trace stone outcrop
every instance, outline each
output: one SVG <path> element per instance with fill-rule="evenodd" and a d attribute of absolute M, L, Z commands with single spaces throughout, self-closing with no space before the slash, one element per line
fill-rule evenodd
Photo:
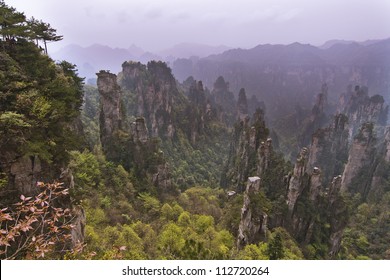
<path fill-rule="evenodd" d="M 371 176 L 370 188 L 367 194 L 367 200 L 379 200 L 385 193 L 388 185 L 388 181 L 390 178 L 389 169 L 390 171 L 390 127 L 385 128 L 385 135 L 383 139 L 378 139 L 377 149 L 377 153 L 376 153 L 374 162 L 370 170 L 374 170 Z"/>
<path fill-rule="evenodd" d="M 186 117 L 188 117 L 189 122 L 186 127 L 183 127 L 183 130 L 187 132 L 187 136 L 190 140 L 190 142 L 194 145 L 197 141 L 200 136 L 205 134 L 205 130 L 206 122 L 212 118 L 212 109 L 210 103 L 207 102 L 205 91 L 202 82 L 194 80 L 189 88 L 188 93 L 188 98 L 190 102 L 186 107 L 185 111 Z"/>
<path fill-rule="evenodd" d="M 172 182 L 170 170 L 168 164 L 164 163 L 157 166 L 157 170 L 153 175 L 153 182 L 154 186 L 158 189 L 161 194 L 166 194 L 173 191 L 173 184 Z"/>
<path fill-rule="evenodd" d="M 160 150 L 157 142 L 149 136 L 148 123 L 146 118 L 142 117 L 137 117 L 129 123 L 122 120 L 128 119 L 121 110 L 122 106 L 122 98 L 126 98 L 117 82 L 117 76 L 105 71 L 98 72 L 98 88 L 100 95 L 101 108 L 100 117 L 101 141 L 103 150 L 108 160 L 112 160 L 121 164 L 127 169 L 134 169 L 137 177 L 149 180 L 150 185 L 156 187 L 160 195 L 167 194 L 175 191 L 171 178 L 169 168 L 165 161 L 162 151 Z M 168 94 L 169 90 L 163 89 L 154 95 L 150 96 L 146 92 L 144 96 L 144 82 L 141 78 L 146 68 L 140 64 L 134 63 L 125 63 L 124 67 L 127 76 L 128 82 L 131 81 L 133 86 L 140 88 L 139 96 L 143 101 L 147 101 L 149 105 L 144 104 L 139 107 L 150 110 L 149 104 L 155 104 L 159 99 L 160 94 Z M 154 65 L 150 67 L 155 75 L 164 80 L 170 80 L 170 76 L 157 66 Z M 166 130 L 168 136 L 173 136 L 174 129 L 167 125 Z M 153 92 L 161 82 L 157 81 L 153 85 L 153 89 L 147 87 Z M 155 127 L 152 121 L 151 126 L 157 133 L 159 128 Z M 148 120 L 155 120 L 156 114 Z M 149 100 L 149 98 L 157 98 L 157 101 Z"/>
<path fill-rule="evenodd" d="M 163 138 L 172 138 L 175 132 L 174 122 L 172 116 L 172 110 L 175 98 L 179 95 L 175 80 L 170 70 L 165 63 L 151 61 L 147 66 L 134 62 L 125 62 L 122 66 L 123 70 L 118 79 L 121 87 L 128 95 L 135 95 L 136 105 L 133 111 L 128 113 L 137 116 L 141 116 L 145 118 L 148 129 L 152 137 L 159 136 Z"/>
<path fill-rule="evenodd" d="M 236 113 L 235 115 L 236 109 L 236 102 L 233 93 L 229 89 L 229 83 L 225 81 L 223 76 L 218 77 L 213 86 L 213 90 L 211 92 L 212 104 L 216 106 L 218 120 L 230 126 L 235 123 Z"/>
<path fill-rule="evenodd" d="M 262 141 L 258 149 L 257 160 L 258 158 L 257 167 L 257 174 L 264 174 L 266 171 L 270 166 L 271 159 L 273 151 L 272 140 L 272 138 L 268 137 L 266 141 Z"/>
<path fill-rule="evenodd" d="M 20 193 L 29 196 L 33 195 L 37 192 L 36 186 L 41 174 L 42 169 L 41 162 L 38 156 L 24 156 L 16 159 L 10 166 L 10 174 L 13 179 L 12 186 Z"/>
<path fill-rule="evenodd" d="M 189 89 L 188 96 L 188 98 L 191 102 L 194 105 L 201 108 L 201 109 L 205 109 L 207 104 L 206 99 L 206 95 L 204 90 L 203 83 L 200 81 L 198 81 L 194 80 Z"/>
<path fill-rule="evenodd" d="M 386 125 L 388 110 L 388 106 L 385 105 L 384 99 L 381 95 L 368 96 L 368 87 L 355 86 L 354 91 L 350 85 L 346 93 L 342 94 L 339 101 L 339 112 L 345 114 L 349 120 L 349 139 L 352 140 L 355 135 L 359 132 L 361 126 L 365 123 L 370 122 L 375 125 L 375 131 L 379 138 L 382 136 L 384 131 L 384 126 Z"/>
<path fill-rule="evenodd" d="M 267 229 L 267 220 L 268 216 L 265 212 L 261 211 L 261 205 L 258 205 L 259 201 L 260 200 L 256 199 L 259 195 L 261 180 L 259 177 L 255 176 L 253 177 L 249 177 L 244 195 L 244 199 L 243 206 L 241 210 L 241 216 L 238 233 L 237 242 L 237 246 L 241 248 L 248 244 L 256 243 L 265 237 Z"/>
<path fill-rule="evenodd" d="M 145 123 L 145 119 L 141 117 L 137 117 L 135 121 L 130 124 L 130 130 L 132 138 L 132 141 L 135 143 L 140 142 L 144 144 L 148 142 L 149 141 L 149 137 L 147 128 Z"/>
<path fill-rule="evenodd" d="M 73 227 L 71 231 L 72 242 L 72 246 L 76 246 L 83 243 L 84 242 L 85 234 L 86 216 L 85 212 L 83 208 L 79 206 L 74 206 L 72 209 L 72 213 L 74 217 L 74 219 L 72 222 Z"/>
<path fill-rule="evenodd" d="M 237 107 L 237 116 L 239 120 L 245 120 L 248 116 L 248 105 L 245 89 L 241 88 L 238 96 Z"/>
<path fill-rule="evenodd" d="M 356 193 L 358 192 L 365 196 L 369 190 L 370 178 L 372 174 L 373 170 L 372 170 L 375 158 L 377 140 L 374 134 L 374 125 L 371 123 L 364 123 L 362 126 L 358 134 L 356 135 L 349 151 L 348 163 L 346 164 L 344 172 L 342 176 L 341 190 Z"/>
<path fill-rule="evenodd" d="M 109 160 L 115 159 L 119 156 L 113 151 L 112 146 L 117 144 L 118 140 L 116 138 L 121 127 L 122 114 L 121 109 L 121 90 L 117 82 L 117 76 L 113 74 L 106 71 L 101 71 L 96 75 L 98 76 L 97 83 L 98 88 L 100 96 L 100 138 L 102 146 Z"/>
<path fill-rule="evenodd" d="M 344 200 L 340 197 L 340 193 L 342 181 L 341 175 L 334 177 L 330 186 L 328 194 L 328 205 L 327 209 L 329 220 L 330 227 L 329 246 L 328 254 L 330 259 L 334 259 L 334 258 L 339 251 L 345 227 L 347 226 L 348 220 L 348 209 L 346 204 Z"/>
<path fill-rule="evenodd" d="M 330 182 L 333 177 L 342 173 L 344 168 L 344 163 L 347 159 L 349 146 L 348 139 L 348 120 L 346 116 L 342 114 L 339 114 L 335 116 L 332 124 L 326 128 L 318 129 L 312 136 L 312 141 L 310 146 L 310 150 L 308 162 L 308 168 L 311 169 L 315 167 L 320 167 L 323 175 L 324 182 Z"/>
<path fill-rule="evenodd" d="M 302 130 L 299 136 L 298 135 L 299 146 L 302 147 L 306 146 L 310 144 L 310 138 L 313 133 L 318 129 L 322 128 L 328 121 L 327 110 L 328 112 L 328 88 L 326 84 L 323 84 L 320 92 L 317 96 L 316 102 L 313 107 L 311 113 L 307 118 L 303 120 L 301 126 Z M 297 114 L 298 119 L 299 118 L 299 114 Z"/>
<path fill-rule="evenodd" d="M 388 163 L 390 163 L 390 127 L 388 127 L 386 128 L 385 137 L 385 147 L 384 160 Z"/>
<path fill-rule="evenodd" d="M 272 143 L 272 139 L 268 137 L 268 131 L 265 125 L 263 113 L 259 110 L 254 114 L 252 123 L 248 117 L 238 122 L 235 127 L 233 139 L 230 145 L 230 150 L 228 160 L 223 172 L 222 172 L 221 185 L 226 188 L 233 188 L 242 193 L 245 190 L 246 178 L 256 173 L 260 178 L 264 172 L 269 168 L 270 163 L 273 152 Z"/>
<path fill-rule="evenodd" d="M 290 216 L 292 216 L 294 211 L 295 206 L 299 196 L 301 195 L 304 189 L 307 185 L 306 180 L 307 182 L 307 177 L 306 168 L 308 157 L 308 149 L 303 147 L 296 161 L 293 172 L 289 180 L 288 185 L 287 204 Z"/>

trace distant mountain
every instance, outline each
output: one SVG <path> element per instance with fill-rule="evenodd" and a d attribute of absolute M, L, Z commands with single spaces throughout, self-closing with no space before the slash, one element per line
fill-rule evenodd
<path fill-rule="evenodd" d="M 331 40 L 327 41 L 322 45 L 318 47 L 321 49 L 327 49 L 334 46 L 335 45 L 348 45 L 356 43 L 356 41 L 350 40 L 339 40 L 335 39 L 337 40 Z"/>
<path fill-rule="evenodd" d="M 194 56 L 200 58 L 215 54 L 221 53 L 229 48 L 225 46 L 218 46 L 216 47 L 207 45 L 191 43 L 182 43 L 157 53 L 148 52 L 134 45 L 133 45 L 126 49 L 124 48 L 114 48 L 97 44 L 86 47 L 82 47 L 74 44 L 67 46 L 52 54 L 52 58 L 56 60 L 66 60 L 77 65 L 80 76 L 85 77 L 88 79 L 96 77 L 95 73 L 101 70 L 108 70 L 114 73 L 121 71 L 121 66 L 123 62 L 131 60 L 143 63 L 153 60 L 173 61 L 178 58 L 187 58 Z"/>
<path fill-rule="evenodd" d="M 80 76 L 88 78 L 95 78 L 95 73 L 102 69 L 111 71 L 115 73 L 119 72 L 121 70 L 121 66 L 124 61 L 133 60 L 139 60 L 141 55 L 142 55 L 146 52 L 134 45 L 127 49 L 121 48 L 114 48 L 97 44 L 95 44 L 88 47 L 82 47 L 78 45 L 69 45 L 52 54 L 53 59 L 58 60 L 66 60 L 77 65 Z"/>
<path fill-rule="evenodd" d="M 223 76 L 230 84 L 230 88 L 236 95 L 243 86 L 248 96 L 255 95 L 266 103 L 269 117 L 276 117 L 285 112 L 293 111 L 297 103 L 307 108 L 311 107 L 317 93 L 323 83 L 327 83 L 329 87 L 329 99 L 334 102 L 349 84 L 367 86 L 372 94 L 383 94 L 386 100 L 390 100 L 390 39 L 377 41 L 369 41 L 362 43 L 355 43 L 337 42 L 325 49 L 305 44 L 295 43 L 288 45 L 259 45 L 251 49 L 232 49 L 218 55 L 212 55 L 208 57 L 196 60 L 192 59 L 179 59 L 172 63 L 173 73 L 180 82 L 191 76 L 197 80 L 202 80 L 204 85 L 211 88 L 214 82 L 219 76 Z"/>
<path fill-rule="evenodd" d="M 322 45 L 318 47 L 321 49 L 327 49 L 334 46 L 335 45 L 347 45 L 356 44 L 364 46 L 366 46 L 380 42 L 382 40 L 368 40 L 361 42 L 359 42 L 351 40 L 330 40 L 326 42 Z"/>
<path fill-rule="evenodd" d="M 323 62 L 319 54 L 319 49 L 310 45 L 305 45 L 298 43 L 294 43 L 289 45 L 272 45 L 268 44 L 264 45 L 259 45 L 251 49 L 235 49 L 229 50 L 219 55 L 212 55 L 205 59 L 217 61 L 234 61 L 242 63 L 255 64 L 294 64 L 298 62 L 302 64 L 322 63 Z"/>
<path fill-rule="evenodd" d="M 217 46 L 212 46 L 204 44 L 192 43 L 182 43 L 176 45 L 172 47 L 159 52 L 159 55 L 169 60 L 180 58 L 189 58 L 193 56 L 201 58 L 209 56 L 215 54 L 219 54 L 231 48 L 223 45 Z"/>

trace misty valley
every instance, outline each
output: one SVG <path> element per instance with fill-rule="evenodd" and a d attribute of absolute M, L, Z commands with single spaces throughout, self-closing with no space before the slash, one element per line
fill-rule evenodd
<path fill-rule="evenodd" d="M 73 46 L 65 49 L 70 61 L 55 60 L 47 53 L 51 43 L 63 39 L 50 24 L 28 17 L 0 0 L 0 259 L 163 260 L 279 260 L 327 259 L 348 260 L 390 259 L 390 124 L 388 116 L 390 97 L 390 39 L 361 42 L 332 41 L 320 47 L 297 43 L 285 45 L 265 44 L 248 49 L 208 48 L 196 45 L 201 56 L 180 57 L 179 51 L 156 55 L 121 50 L 93 46 L 88 50 Z"/>

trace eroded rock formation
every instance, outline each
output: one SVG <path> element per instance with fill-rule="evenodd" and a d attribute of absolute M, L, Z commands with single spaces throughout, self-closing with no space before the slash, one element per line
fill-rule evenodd
<path fill-rule="evenodd" d="M 294 211 L 295 206 L 298 198 L 302 193 L 304 189 L 307 185 L 307 177 L 306 168 L 308 157 L 308 149 L 303 147 L 296 161 L 293 172 L 290 178 L 288 185 L 287 203 L 290 216 L 292 216 Z"/>
<path fill-rule="evenodd" d="M 335 116 L 332 124 L 326 128 L 318 129 L 312 136 L 312 141 L 310 146 L 310 150 L 308 164 L 309 169 L 316 167 L 321 167 L 324 180 L 324 182 L 330 182 L 333 177 L 342 173 L 344 168 L 344 163 L 347 159 L 349 146 L 348 139 L 348 120 L 346 116 L 342 114 L 339 114 Z"/>
<path fill-rule="evenodd" d="M 116 137 L 121 127 L 122 114 L 121 111 L 121 91 L 119 86 L 117 83 L 117 76 L 113 74 L 106 71 L 101 71 L 96 75 L 98 76 L 97 83 L 98 88 L 100 96 L 100 138 L 103 148 L 109 159 L 115 158 L 117 157 L 111 149 L 112 145 L 117 142 Z"/>
<path fill-rule="evenodd" d="M 147 127 L 152 137 L 159 136 L 163 138 L 172 138 L 175 132 L 174 122 L 172 116 L 172 109 L 175 98 L 179 95 L 175 80 L 170 70 L 165 63 L 151 61 L 147 66 L 134 62 L 125 62 L 122 66 L 123 70 L 119 77 L 119 83 L 123 90 L 129 95 L 135 95 L 136 105 L 133 111 L 128 113 L 138 116 L 143 116 L 146 120 Z"/>
<path fill-rule="evenodd" d="M 150 138 L 147 126 L 147 120 L 143 117 L 137 117 L 132 122 L 128 123 L 121 120 L 127 119 L 121 110 L 123 96 L 121 87 L 117 84 L 117 76 L 102 70 L 98 74 L 98 88 L 100 95 L 101 108 L 100 117 L 100 127 L 101 141 L 104 153 L 108 159 L 120 163 L 128 170 L 133 169 L 137 177 L 145 179 L 156 188 L 161 196 L 176 191 L 172 183 L 169 168 L 165 161 L 163 154 L 154 138 Z M 158 104 L 159 96 L 167 94 L 168 89 L 158 91 L 157 96 L 153 94 L 149 96 L 161 81 L 156 81 L 150 89 L 149 93 L 144 93 L 144 81 L 140 79 L 145 68 L 140 64 L 136 63 L 124 63 L 124 72 L 126 72 L 127 82 L 131 81 L 132 85 L 139 88 L 138 97 L 148 102 L 148 105 L 140 105 L 141 112 L 146 112 L 142 109 L 152 110 L 154 104 Z M 170 126 L 155 126 L 153 121 L 158 114 L 150 117 L 152 129 L 157 133 L 160 127 L 166 127 L 165 132 L 172 136 L 174 132 Z M 170 76 L 157 66 L 150 66 L 152 72 L 164 79 L 170 80 Z M 155 101 L 151 100 L 156 97 Z M 166 103 L 162 102 L 161 106 Z"/>
<path fill-rule="evenodd" d="M 383 135 L 388 113 L 388 107 L 385 103 L 383 97 L 379 95 L 369 96 L 367 87 L 355 86 L 354 91 L 351 86 L 349 86 L 346 93 L 342 94 L 339 101 L 339 111 L 347 116 L 349 120 L 349 139 L 352 140 L 354 136 L 358 133 L 361 127 L 365 123 L 370 122 L 374 124 L 376 133 L 380 137 Z"/>
<path fill-rule="evenodd" d="M 261 180 L 257 175 L 253 177 L 249 177 L 244 195 L 244 199 L 243 206 L 241 210 L 241 216 L 238 233 L 237 242 L 237 246 L 241 248 L 248 244 L 257 243 L 262 237 L 264 238 L 266 234 L 267 228 L 267 214 L 261 210 L 261 205 L 259 205 L 260 200 L 258 199 L 260 190 Z"/>
<path fill-rule="evenodd" d="M 230 152 L 226 166 L 221 179 L 221 185 L 226 188 L 234 188 L 239 192 L 243 192 L 245 189 L 246 178 L 256 173 L 260 178 L 269 166 L 273 150 L 272 147 L 272 139 L 268 137 L 268 130 L 265 125 L 264 116 L 261 110 L 259 110 L 254 114 L 252 123 L 248 117 L 243 120 L 240 120 L 235 126 L 233 138 L 230 147 Z"/>
<path fill-rule="evenodd" d="M 377 140 L 374 134 L 374 125 L 371 123 L 364 123 L 359 132 L 355 137 L 350 149 L 347 163 L 342 177 L 341 188 L 342 191 L 348 191 L 352 193 L 356 193 L 358 192 L 365 196 L 369 190 L 370 176 L 373 171 L 372 169 L 375 158 Z"/>
<path fill-rule="evenodd" d="M 248 105 L 245 89 L 241 88 L 238 96 L 237 107 L 237 115 L 239 120 L 243 120 L 248 117 Z"/>

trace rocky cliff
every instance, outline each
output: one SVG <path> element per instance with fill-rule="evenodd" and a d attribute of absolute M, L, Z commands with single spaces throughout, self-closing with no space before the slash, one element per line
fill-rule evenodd
<path fill-rule="evenodd" d="M 161 196 L 167 195 L 175 192 L 175 188 L 172 183 L 169 168 L 159 147 L 158 143 L 154 138 L 150 138 L 147 126 L 147 121 L 142 117 L 137 117 L 130 122 L 122 110 L 123 106 L 123 100 L 122 89 L 118 84 L 116 75 L 101 70 L 97 75 L 98 77 L 97 81 L 100 98 L 100 137 L 104 153 L 108 159 L 122 164 L 128 170 L 132 170 L 140 181 L 140 185 L 144 181 L 151 186 L 155 187 L 158 192 Z M 132 65 L 134 71 L 131 77 L 135 77 L 140 69 L 138 64 Z M 133 81 L 137 81 L 136 77 Z"/>
<path fill-rule="evenodd" d="M 349 86 L 346 93 L 343 93 L 340 97 L 338 111 L 346 115 L 349 120 L 349 139 L 352 140 L 354 136 L 358 133 L 361 127 L 365 123 L 370 122 L 375 125 L 375 130 L 380 138 L 384 132 L 384 126 L 386 125 L 388 110 L 388 106 L 386 105 L 383 97 L 379 95 L 369 96 L 368 93 L 368 88 L 363 86 L 355 86 L 354 90 L 352 90 L 352 86 Z"/>
<path fill-rule="evenodd" d="M 347 162 L 349 145 L 348 139 L 349 135 L 348 124 L 348 119 L 344 114 L 339 114 L 334 116 L 333 123 L 327 127 L 318 129 L 315 133 L 312 134 L 312 140 L 309 148 L 310 150 L 308 162 L 309 169 L 316 167 L 321 167 L 324 182 L 330 182 L 333 177 L 342 174 L 346 160 Z"/>
<path fill-rule="evenodd" d="M 245 182 L 248 177 L 254 175 L 261 177 L 265 171 L 269 167 L 272 151 L 272 140 L 268 136 L 268 130 L 265 125 L 264 116 L 260 109 L 254 114 L 252 122 L 247 116 L 244 120 L 239 120 L 234 129 L 233 139 L 230 145 L 230 150 L 228 159 L 222 174 L 221 185 L 226 188 L 233 188 L 242 193 L 245 189 Z"/>
<path fill-rule="evenodd" d="M 173 104 L 177 101 L 179 94 L 175 80 L 170 70 L 165 63 L 152 61 L 145 66 L 138 62 L 125 62 L 122 66 L 122 71 L 119 75 L 118 82 L 128 97 L 136 100 L 134 107 L 127 113 L 131 115 L 144 117 L 146 120 L 147 127 L 152 137 L 172 138 L 175 132 L 174 122 L 173 118 L 172 109 Z"/>
<path fill-rule="evenodd" d="M 298 143 L 299 147 L 304 147 L 310 144 L 311 140 L 311 136 L 317 129 L 321 128 L 327 124 L 328 120 L 329 105 L 328 104 L 328 88 L 327 84 L 323 84 L 321 88 L 321 92 L 317 95 L 315 104 L 314 104 L 310 114 L 306 119 L 304 119 L 300 125 L 301 129 L 300 135 L 298 137 Z"/>
<path fill-rule="evenodd" d="M 348 163 L 346 164 L 342 178 L 341 186 L 341 190 L 353 193 L 359 193 L 366 196 L 370 188 L 371 178 L 373 171 L 376 151 L 377 139 L 374 133 L 374 125 L 371 123 L 364 123 L 359 132 L 355 137 L 349 151 Z"/>
<path fill-rule="evenodd" d="M 238 96 L 237 107 L 237 115 L 239 120 L 243 120 L 248 117 L 248 104 L 246 95 L 245 90 L 244 88 L 241 88 Z"/>
<path fill-rule="evenodd" d="M 117 139 L 121 126 L 122 117 L 123 113 L 121 111 L 121 91 L 119 86 L 117 83 L 117 75 L 104 71 L 100 71 L 97 75 L 98 76 L 97 83 L 100 96 L 100 139 L 103 148 L 109 160 L 116 159 L 119 155 L 112 150 L 114 143 L 119 144 Z"/>
<path fill-rule="evenodd" d="M 236 117 L 235 113 L 236 103 L 234 96 L 234 94 L 230 91 L 229 87 L 229 83 L 225 81 L 225 79 L 220 75 L 216 80 L 213 85 L 213 89 L 211 93 L 212 100 L 215 105 L 217 110 L 217 114 L 219 121 L 223 122 L 228 125 L 233 125 Z"/>
<path fill-rule="evenodd" d="M 318 130 L 313 136 L 312 145 L 308 148 L 302 148 L 292 169 L 288 169 L 272 148 L 272 141 L 268 136 L 268 130 L 265 125 L 263 116 L 259 110 L 251 123 L 248 117 L 238 121 L 235 127 L 230 153 L 222 182 L 226 188 L 232 188 L 239 192 L 244 192 L 244 201 L 242 209 L 237 241 L 239 247 L 258 242 L 264 235 L 265 230 L 283 226 L 303 247 L 318 241 L 319 235 L 328 246 L 323 252 L 317 252 L 325 257 L 334 256 L 338 252 L 345 227 L 348 221 L 348 209 L 340 191 L 343 164 L 346 160 L 348 148 L 348 126 L 347 117 L 341 114 L 334 117 L 334 121 L 329 127 Z M 257 204 L 260 210 L 264 201 L 260 202 L 253 198 L 261 192 L 273 202 L 273 208 L 258 212 L 255 216 L 253 210 L 249 205 Z M 245 176 L 252 176 L 244 188 Z"/>
<path fill-rule="evenodd" d="M 238 233 L 237 242 L 237 247 L 241 248 L 248 244 L 256 243 L 265 238 L 267 229 L 267 220 L 268 216 L 262 209 L 263 205 L 261 205 L 260 196 L 261 179 L 256 176 L 252 177 L 249 177 L 244 194 L 244 200 L 243 205 L 241 211 L 241 216 Z"/>

